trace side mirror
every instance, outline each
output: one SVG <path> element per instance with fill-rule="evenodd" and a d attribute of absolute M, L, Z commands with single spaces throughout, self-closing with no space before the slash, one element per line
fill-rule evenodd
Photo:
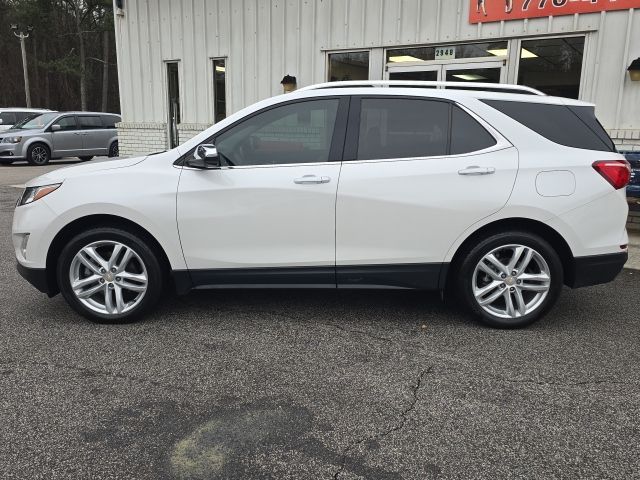
<path fill-rule="evenodd" d="M 54 131 L 59 131 L 61 130 L 61 126 L 59 124 L 55 124 L 51 126 L 51 131 L 56 132 Z"/>
<path fill-rule="evenodd" d="M 197 147 L 193 158 L 188 159 L 185 164 L 189 167 L 201 169 L 217 169 L 221 168 L 221 160 L 219 155 L 215 146 L 211 144 L 202 144 Z"/>

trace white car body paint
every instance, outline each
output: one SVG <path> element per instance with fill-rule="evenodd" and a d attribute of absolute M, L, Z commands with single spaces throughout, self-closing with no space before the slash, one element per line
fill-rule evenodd
<path fill-rule="evenodd" d="M 536 220 L 553 228 L 566 240 L 574 257 L 621 252 L 620 246 L 627 243 L 625 224 L 627 212 L 624 189 L 616 191 L 591 167 L 595 160 L 622 160 L 620 154 L 566 147 L 550 141 L 480 101 L 479 98 L 551 103 L 561 105 L 589 105 L 575 100 L 510 93 L 404 88 L 351 88 L 308 90 L 267 99 L 232 115 L 173 150 L 147 157 L 94 163 L 57 170 L 30 181 L 27 186 L 45 185 L 62 182 L 62 187 L 40 200 L 17 208 L 12 222 L 17 262 L 29 268 L 45 269 L 48 250 L 55 236 L 72 221 L 95 214 L 120 216 L 137 224 L 149 232 L 163 248 L 173 270 L 223 268 L 428 263 L 450 262 L 463 241 L 482 227 L 498 220 L 518 218 Z M 498 134 L 500 148 L 457 156 L 391 160 L 338 162 L 198 171 L 173 165 L 179 158 L 221 130 L 252 113 L 284 101 L 332 95 L 376 95 L 380 94 L 451 99 L 479 117 L 485 126 Z M 570 172 L 576 180 L 571 195 L 541 195 L 535 185 L 539 174 L 551 170 Z M 457 171 L 474 165 L 495 168 L 494 175 L 461 177 Z M 292 180 L 305 175 L 329 176 L 329 183 L 297 186 Z M 30 234 L 25 257 L 21 252 L 21 240 L 26 233 Z"/>

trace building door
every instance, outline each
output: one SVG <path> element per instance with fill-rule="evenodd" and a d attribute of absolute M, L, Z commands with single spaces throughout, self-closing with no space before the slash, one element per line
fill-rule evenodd
<path fill-rule="evenodd" d="M 488 61 L 473 62 L 465 61 L 450 61 L 445 63 L 423 62 L 419 64 L 406 65 L 392 64 L 387 67 L 387 79 L 392 80 L 448 81 L 449 82 L 472 82 L 495 83 L 503 83 L 506 79 L 506 70 L 503 59 L 493 59 Z"/>
<path fill-rule="evenodd" d="M 416 65 L 412 66 L 398 66 L 390 67 L 388 73 L 388 80 L 405 80 L 434 81 L 439 81 L 440 77 L 441 65 L 435 65 L 425 66 L 423 65 Z"/>
<path fill-rule="evenodd" d="M 442 66 L 442 79 L 449 82 L 462 82 L 493 83 L 504 83 L 505 68 L 502 61 L 485 62 L 453 64 L 446 64 Z"/>
<path fill-rule="evenodd" d="M 167 110 L 168 114 L 167 124 L 169 144 L 169 148 L 173 148 L 177 147 L 179 143 L 178 126 L 180 122 L 180 102 L 179 83 L 178 62 L 170 62 L 165 65 L 167 65 L 167 80 L 168 106 Z"/>

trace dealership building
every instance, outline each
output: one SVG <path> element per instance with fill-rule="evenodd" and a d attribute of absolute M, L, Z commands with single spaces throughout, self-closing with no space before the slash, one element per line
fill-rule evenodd
<path fill-rule="evenodd" d="M 122 156 L 167 149 L 183 142 L 233 112 L 262 99 L 279 94 L 294 81 L 297 87 L 335 80 L 419 80 L 510 83 L 531 86 L 549 94 L 576 98 L 595 103 L 598 117 L 616 143 L 626 150 L 640 149 L 640 0 L 116 0 L 115 21 L 122 120 L 118 127 Z"/>

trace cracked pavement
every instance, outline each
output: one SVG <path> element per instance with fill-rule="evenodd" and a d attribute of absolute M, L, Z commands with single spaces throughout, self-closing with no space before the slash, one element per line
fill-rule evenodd
<path fill-rule="evenodd" d="M 11 213 L 19 190 L 0 186 L 0 363 L 0 478 L 35 479 L 264 479 L 599 478 L 640 478 L 640 271 L 625 270 L 613 284 L 564 292 L 557 306 L 544 320 L 525 330 L 507 331 L 484 328 L 452 306 L 442 304 L 438 294 L 392 291 L 245 291 L 197 292 L 181 298 L 168 298 L 144 323 L 110 326 L 92 324 L 72 313 L 60 296 L 50 299 L 34 290 L 16 274 L 10 236 Z"/>

